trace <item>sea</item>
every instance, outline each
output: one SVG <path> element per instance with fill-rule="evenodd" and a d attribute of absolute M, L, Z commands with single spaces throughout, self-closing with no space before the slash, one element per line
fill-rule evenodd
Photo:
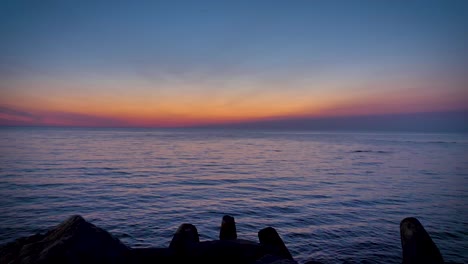
<path fill-rule="evenodd" d="M 10 242 L 20 237 L 44 232 L 73 215 L 79 214 L 92 223 L 105 229 L 130 247 L 167 247 L 180 223 L 190 223 L 196 225 L 202 241 L 217 239 L 222 217 L 227 214 L 235 217 L 239 238 L 258 241 L 258 231 L 270 225 L 277 230 L 295 259 L 300 263 L 313 260 L 329 263 L 402 263 L 399 223 L 406 217 L 416 217 L 424 226 L 448 262 L 468 263 L 468 134 L 448 134 L 377 132 L 328 132 L 272 130 L 193 129 L 67 128 L 4 127 L 0 129 L 0 244 Z"/>

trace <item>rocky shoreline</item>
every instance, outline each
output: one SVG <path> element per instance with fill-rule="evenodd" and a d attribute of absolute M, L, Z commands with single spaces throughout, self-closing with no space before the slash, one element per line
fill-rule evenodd
<path fill-rule="evenodd" d="M 167 248 L 132 248 L 126 245 L 106 231 L 88 222 L 82 216 L 74 215 L 46 233 L 20 238 L 10 243 L 0 246 L 0 263 L 10 264 L 49 263 L 114 263 L 118 264 L 135 263 L 220 263 L 291 264 L 296 262 L 276 230 L 270 226 L 258 231 L 259 242 L 238 239 L 234 217 L 227 215 L 223 217 L 218 240 L 200 241 L 197 229 L 192 224 L 184 223 L 177 229 L 170 244 Z M 406 264 L 425 263 L 439 264 L 444 262 L 439 250 L 422 225 L 416 218 L 404 218 L 400 224 L 400 233 L 402 248 L 402 263 Z M 305 264 L 316 264 L 321 262 L 310 261 Z"/>

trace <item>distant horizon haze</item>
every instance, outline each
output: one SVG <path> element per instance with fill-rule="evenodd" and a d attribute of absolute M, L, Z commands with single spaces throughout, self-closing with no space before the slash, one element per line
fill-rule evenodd
<path fill-rule="evenodd" d="M 43 122 L 36 116 L 36 121 L 28 120 L 17 120 L 13 121 L 0 116 L 0 127 L 66 127 L 89 128 L 111 128 L 174 129 L 231 129 L 264 130 L 295 130 L 316 131 L 371 132 L 413 132 L 442 133 L 446 132 L 451 133 L 468 133 L 468 110 L 460 110 L 458 111 L 430 112 L 386 114 L 338 116 L 331 116 L 319 117 L 315 116 L 285 117 L 283 116 L 252 120 L 243 120 L 231 122 L 181 123 L 162 125 L 161 124 L 153 125 L 133 123 L 122 120 L 101 119 L 94 117 L 93 122 L 89 122 L 89 118 L 84 117 L 84 122 L 72 118 L 83 118 L 79 115 L 69 114 L 69 123 L 51 123 Z M 0 112 L 5 112 L 5 109 L 0 108 Z"/>

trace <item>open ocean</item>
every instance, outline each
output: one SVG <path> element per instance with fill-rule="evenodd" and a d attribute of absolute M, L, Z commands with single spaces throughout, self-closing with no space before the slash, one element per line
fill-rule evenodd
<path fill-rule="evenodd" d="M 295 258 L 301 263 L 311 259 L 329 263 L 401 263 L 399 224 L 404 217 L 413 216 L 419 219 L 440 249 L 446 261 L 468 263 L 468 134 L 362 133 L 214 130 L 98 129 L 66 128 L 0 128 L 0 243 L 10 242 L 19 237 L 45 231 L 74 214 L 80 214 L 94 224 L 107 230 L 131 247 L 167 247 L 178 226 L 185 222 L 195 224 L 202 240 L 217 239 L 222 216 L 227 213 L 235 217 L 239 238 L 257 241 L 257 232 L 267 226 L 275 227 Z"/>

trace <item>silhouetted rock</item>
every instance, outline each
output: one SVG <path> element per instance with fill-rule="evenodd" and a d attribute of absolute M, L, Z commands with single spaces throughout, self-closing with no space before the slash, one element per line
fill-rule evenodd
<path fill-rule="evenodd" d="M 419 221 L 416 218 L 410 217 L 402 220 L 400 224 L 400 233 L 403 255 L 403 264 L 442 264 L 445 263 L 439 250 L 435 244 L 432 240 L 427 232 Z"/>
<path fill-rule="evenodd" d="M 237 232 L 234 217 L 228 215 L 224 215 L 226 216 L 223 216 L 220 230 L 219 239 L 222 240 L 233 240 L 237 239 Z"/>
<path fill-rule="evenodd" d="M 297 264 L 281 238 L 274 228 L 268 227 L 259 231 L 258 235 L 260 243 L 237 239 L 234 218 L 227 216 L 223 217 L 220 234 L 220 240 L 200 241 L 196 227 L 190 224 L 182 224 L 176 231 L 168 248 L 129 248 L 104 230 L 86 221 L 80 216 L 73 216 L 44 234 L 37 234 L 29 237 L 21 238 L 0 247 L 0 263 L 10 264 L 49 263 L 73 264 L 88 263 L 122 264 L 127 263 L 189 263 L 284 264 Z M 403 264 L 417 264 L 421 263 L 436 264 L 444 263 L 439 250 L 417 218 L 406 218 L 400 222 L 400 231 L 403 255 Z M 321 262 L 309 261 L 306 264 L 318 264 Z"/>
<path fill-rule="evenodd" d="M 7 244 L 0 247 L 0 263 L 20 263 L 19 257 L 21 253 L 21 251 L 24 245 L 32 244 L 42 240 L 44 237 L 44 235 L 38 234 L 32 236 L 20 238 L 12 242 Z M 26 260 L 22 262 L 26 262 L 28 260 Z"/>
<path fill-rule="evenodd" d="M 72 216 L 64 222 L 43 235 L 37 235 L 26 238 L 22 238 L 3 246 L 0 250 L 0 263 L 77 263 L 125 263 L 129 248 L 103 229 L 97 227 L 90 223 L 85 221 L 81 216 Z"/>
<path fill-rule="evenodd" d="M 190 247 L 199 242 L 199 235 L 197 230 L 195 226 L 191 224 L 183 223 L 185 224 L 180 225 L 173 237 L 172 241 L 170 243 L 169 248 L 174 250 L 180 254 L 185 253 L 188 249 Z"/>
<path fill-rule="evenodd" d="M 193 247 L 190 252 L 191 259 L 197 260 L 197 263 L 252 263 L 263 256 L 266 252 L 260 244 L 245 240 L 213 240 L 209 241 L 203 241 Z"/>
<path fill-rule="evenodd" d="M 169 248 L 132 248 L 127 258 L 127 263 L 150 264 L 156 263 L 160 264 L 169 263 L 176 263 L 177 259 L 176 258 L 176 254 L 174 250 Z"/>
<path fill-rule="evenodd" d="M 270 253 L 281 257 L 287 259 L 293 260 L 293 258 L 283 241 L 275 229 L 271 227 L 267 227 L 259 231 L 258 234 L 259 239 L 260 243 L 268 249 Z"/>

